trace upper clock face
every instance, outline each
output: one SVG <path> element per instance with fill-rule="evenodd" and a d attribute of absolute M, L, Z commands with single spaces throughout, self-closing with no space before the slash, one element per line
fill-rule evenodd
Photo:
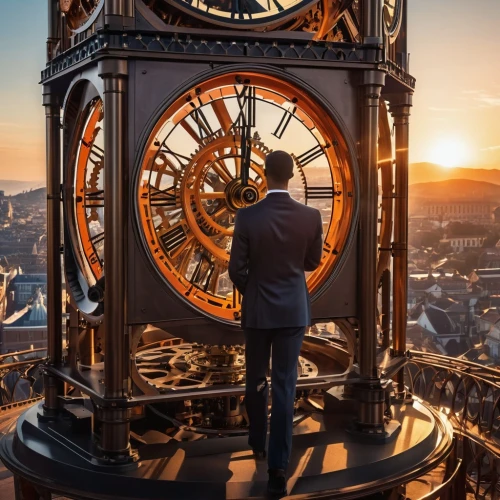
<path fill-rule="evenodd" d="M 85 24 L 98 7 L 102 6 L 104 0 L 60 0 L 60 10 L 64 13 L 68 27 L 72 30 L 77 30 Z"/>
<path fill-rule="evenodd" d="M 104 166 L 103 123 L 103 104 L 101 98 L 96 98 L 87 106 L 84 118 L 83 131 L 79 139 L 75 161 L 74 176 L 74 205 L 75 223 L 78 240 L 75 245 L 79 252 L 79 266 L 88 284 L 92 286 L 102 275 L 104 252 L 104 197 L 103 170 Z"/>
<path fill-rule="evenodd" d="M 249 27 L 267 26 L 271 23 L 277 23 L 288 19 L 318 2 L 318 0 L 165 0 L 166 2 L 187 13 L 201 19 L 218 24 L 230 27 L 244 26 Z"/>
<path fill-rule="evenodd" d="M 272 150 L 282 149 L 293 154 L 297 171 L 290 184 L 291 195 L 299 201 L 317 208 L 322 212 L 324 228 L 324 251 L 320 267 L 308 276 L 307 281 L 311 293 L 317 292 L 330 276 L 344 245 L 350 228 L 353 209 L 353 183 L 346 145 L 336 126 L 323 107 L 298 88 L 274 77 L 253 73 L 232 73 L 217 77 L 198 86 L 181 96 L 166 110 L 154 127 L 147 142 L 137 182 L 137 211 L 140 230 L 153 263 L 172 288 L 193 306 L 204 313 L 223 320 L 239 319 L 240 297 L 229 278 L 227 271 L 235 216 L 238 209 L 254 204 L 265 196 L 267 188 L 263 171 L 266 154 Z"/>

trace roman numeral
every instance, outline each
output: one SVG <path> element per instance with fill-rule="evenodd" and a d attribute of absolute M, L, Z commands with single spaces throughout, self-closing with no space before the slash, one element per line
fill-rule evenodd
<path fill-rule="evenodd" d="M 177 153 L 173 151 L 167 146 L 163 147 L 160 152 L 171 156 L 176 160 L 180 167 L 180 168 L 185 169 L 186 165 L 192 160 L 190 158 L 183 155 L 179 153 Z M 174 165 L 172 165 L 173 168 L 178 168 Z"/>
<path fill-rule="evenodd" d="M 95 246 L 96 245 L 100 242 L 104 240 L 104 231 L 101 232 L 95 235 L 90 238 L 91 243 Z"/>
<path fill-rule="evenodd" d="M 159 207 L 173 207 L 178 206 L 180 200 L 175 186 L 172 186 L 163 190 L 160 190 L 153 186 L 150 186 L 150 205 L 153 207 L 161 206 Z"/>
<path fill-rule="evenodd" d="M 94 207 L 104 207 L 104 192 L 103 190 L 99 190 L 97 191 L 89 192 L 85 192 L 85 206 Z M 77 199 L 77 201 L 81 201 L 81 198 Z"/>
<path fill-rule="evenodd" d="M 104 150 L 96 145 L 95 143 L 94 143 L 90 145 L 89 161 L 91 161 L 94 165 L 101 164 L 104 160 Z"/>
<path fill-rule="evenodd" d="M 294 106 L 292 111 L 286 110 L 285 111 L 273 135 L 279 139 L 281 139 L 284 133 L 297 109 L 297 108 L 298 107 Z"/>
<path fill-rule="evenodd" d="M 236 90 L 237 103 L 239 110 L 238 115 L 232 127 L 240 127 L 243 129 L 242 136 L 250 138 L 251 133 L 250 128 L 255 127 L 256 105 L 256 89 L 252 86 L 244 85 L 240 93 Z"/>
<path fill-rule="evenodd" d="M 310 186 L 306 186 L 306 200 L 313 199 L 333 199 L 334 193 L 334 188 L 331 186 L 322 187 Z"/>
<path fill-rule="evenodd" d="M 182 224 L 178 223 L 167 230 L 160 238 L 164 246 L 167 253 L 171 254 L 181 247 L 181 246 L 187 242 L 188 238 L 186 231 Z"/>
<path fill-rule="evenodd" d="M 279 12 L 281 12 L 285 9 L 284 8 L 277 0 L 273 0 L 274 5 L 276 6 Z M 268 10 L 271 10 L 270 1 L 268 0 Z"/>
<path fill-rule="evenodd" d="M 214 132 L 206 116 L 201 108 L 197 108 L 195 107 L 191 115 L 192 118 L 198 126 L 198 135 L 200 139 L 204 139 L 213 136 Z M 190 103 L 194 107 L 194 103 Z"/>
<path fill-rule="evenodd" d="M 89 256 L 89 260 L 91 264 L 91 265 L 95 265 L 99 263 L 102 267 L 103 262 L 97 255 L 95 252 L 92 252 Z"/>
<path fill-rule="evenodd" d="M 207 292 L 210 282 L 215 270 L 215 264 L 212 262 L 207 254 L 204 253 L 200 255 L 200 259 L 191 277 L 190 282 L 193 284 L 202 288 L 204 292 Z"/>
<path fill-rule="evenodd" d="M 244 13 L 252 20 L 252 14 L 254 14 L 262 12 L 266 12 L 266 9 L 257 2 L 250 2 L 247 0 L 233 0 L 232 5 L 232 17 L 233 19 L 237 13 L 239 19 L 244 19 Z"/>
<path fill-rule="evenodd" d="M 296 161 L 303 167 L 310 163 L 319 157 L 324 154 L 324 150 L 328 148 L 329 144 L 324 147 L 319 144 L 299 156 L 295 156 Z"/>

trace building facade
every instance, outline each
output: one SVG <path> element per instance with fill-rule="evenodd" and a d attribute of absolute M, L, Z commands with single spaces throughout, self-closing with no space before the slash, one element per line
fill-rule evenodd
<path fill-rule="evenodd" d="M 451 248 L 454 252 L 461 252 L 465 250 L 481 248 L 486 238 L 482 233 L 481 235 L 475 235 L 463 236 L 459 235 L 455 236 L 449 236 L 446 238 L 440 240 L 440 243 L 444 245 L 449 244 Z"/>
<path fill-rule="evenodd" d="M 460 202 L 424 203 L 418 213 L 425 215 L 431 220 L 456 221 L 464 221 L 481 222 L 485 223 L 494 221 L 494 217 L 493 213 L 496 205 L 491 203 L 480 203 L 461 201 Z"/>

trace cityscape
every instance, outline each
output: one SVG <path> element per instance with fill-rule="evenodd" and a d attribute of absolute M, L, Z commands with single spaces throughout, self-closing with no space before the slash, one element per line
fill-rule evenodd
<path fill-rule="evenodd" d="M 500 367 L 500 170 L 490 169 L 483 172 L 490 181 L 477 181 L 479 172 L 475 169 L 457 168 L 460 178 L 454 178 L 456 169 L 450 168 L 445 172 L 449 179 L 432 182 L 421 182 L 410 184 L 409 192 L 408 325 L 407 331 L 409 348 L 457 357 L 461 356 L 489 367 Z M 0 354 L 21 350 L 46 346 L 46 223 L 45 188 L 37 188 L 6 196 L 0 188 L 0 261 L 1 271 L 0 302 L 1 319 L 0 328 Z M 323 169 L 319 169 L 315 177 L 320 185 L 325 182 Z M 415 164 L 410 167 L 410 178 L 422 166 Z M 301 200 L 300 189 L 292 187 L 292 194 Z"/>

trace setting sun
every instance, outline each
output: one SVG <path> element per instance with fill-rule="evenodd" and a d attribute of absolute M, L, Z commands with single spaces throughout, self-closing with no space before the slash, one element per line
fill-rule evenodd
<path fill-rule="evenodd" d="M 463 140 L 447 138 L 435 143 L 434 147 L 431 150 L 430 161 L 439 165 L 450 168 L 460 166 L 465 166 L 470 159 L 470 154 L 469 149 Z"/>

